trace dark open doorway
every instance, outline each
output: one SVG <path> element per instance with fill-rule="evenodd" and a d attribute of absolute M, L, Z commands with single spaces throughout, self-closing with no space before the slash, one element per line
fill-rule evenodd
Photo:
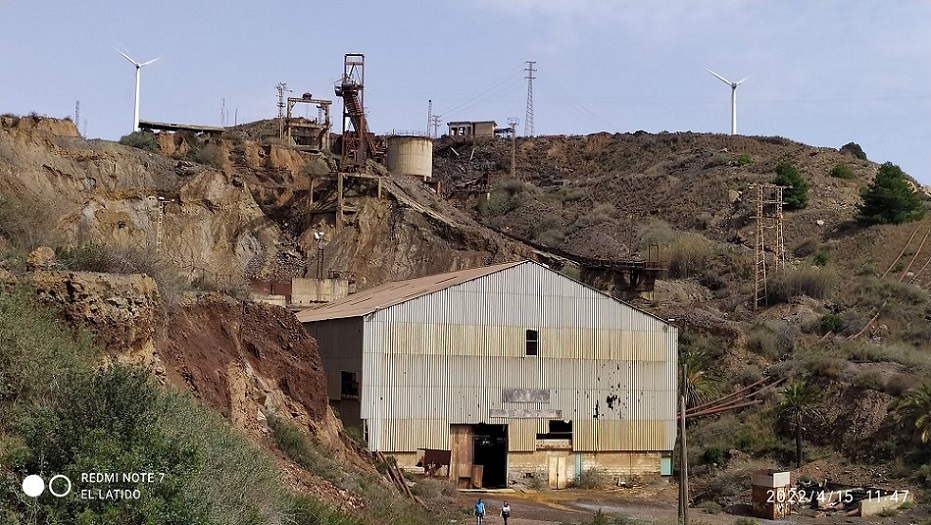
<path fill-rule="evenodd" d="M 508 448 L 507 437 L 507 425 L 499 425 L 477 424 L 474 428 L 474 464 L 483 466 L 482 486 L 487 487 L 507 487 L 507 452 Z"/>

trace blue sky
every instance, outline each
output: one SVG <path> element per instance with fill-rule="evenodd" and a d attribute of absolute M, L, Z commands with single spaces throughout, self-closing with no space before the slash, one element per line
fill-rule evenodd
<path fill-rule="evenodd" d="M 139 61 L 162 58 L 142 71 L 141 119 L 219 125 L 223 98 L 232 123 L 275 117 L 278 84 L 285 81 L 295 94 L 310 92 L 339 106 L 331 86 L 341 75 L 344 52 L 366 54 L 366 102 L 373 131 L 426 130 L 428 98 L 443 120 L 518 120 L 523 133 L 526 104 L 525 60 L 537 61 L 534 88 L 534 134 L 649 131 L 729 132 L 730 124 L 729 88 L 704 70 L 710 68 L 732 80 L 750 77 L 738 90 L 738 133 L 749 135 L 781 136 L 816 146 L 838 147 L 850 141 L 859 142 L 872 161 L 893 161 L 925 185 L 931 183 L 931 1 L 773 0 L 634 1 L 554 0 L 363 1 L 315 2 L 236 0 L 83 1 L 0 0 L 0 112 L 73 116 L 76 99 L 81 101 L 81 128 L 91 137 L 116 139 L 132 130 L 133 67 L 113 49 L 119 46 Z"/>

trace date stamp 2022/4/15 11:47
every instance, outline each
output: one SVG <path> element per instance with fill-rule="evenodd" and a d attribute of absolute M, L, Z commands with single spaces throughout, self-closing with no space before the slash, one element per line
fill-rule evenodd
<path fill-rule="evenodd" d="M 790 488 L 788 489 L 768 489 L 767 494 L 767 503 L 779 503 L 798 504 L 809 503 L 814 499 L 820 504 L 830 504 L 838 502 L 845 504 L 864 499 L 869 500 L 888 498 L 889 501 L 905 503 L 908 499 L 909 490 L 899 490 L 889 491 L 876 489 L 858 490 L 845 490 L 829 491 L 822 489 L 807 489 Z"/>

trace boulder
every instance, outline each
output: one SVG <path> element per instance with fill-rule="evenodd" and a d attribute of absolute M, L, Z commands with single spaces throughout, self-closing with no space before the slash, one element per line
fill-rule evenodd
<path fill-rule="evenodd" d="M 45 270 L 54 267 L 56 261 L 54 249 L 44 246 L 40 246 L 27 255 L 26 261 L 27 267 L 31 270 Z"/>

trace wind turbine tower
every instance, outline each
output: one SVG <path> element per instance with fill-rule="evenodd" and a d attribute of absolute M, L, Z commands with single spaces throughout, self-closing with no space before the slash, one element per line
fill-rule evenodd
<path fill-rule="evenodd" d="M 141 68 L 151 64 L 160 59 L 159 57 L 142 63 L 136 61 L 123 52 L 118 49 L 116 49 L 122 56 L 135 66 L 135 95 L 134 104 L 133 127 L 133 131 L 139 131 L 139 108 Z"/>
<path fill-rule="evenodd" d="M 731 120 L 731 135 L 737 135 L 737 108 L 736 95 L 737 87 L 747 79 L 746 77 L 737 82 L 732 82 L 720 75 L 709 69 L 707 71 L 723 82 L 731 87 L 731 107 L 732 111 Z"/>

